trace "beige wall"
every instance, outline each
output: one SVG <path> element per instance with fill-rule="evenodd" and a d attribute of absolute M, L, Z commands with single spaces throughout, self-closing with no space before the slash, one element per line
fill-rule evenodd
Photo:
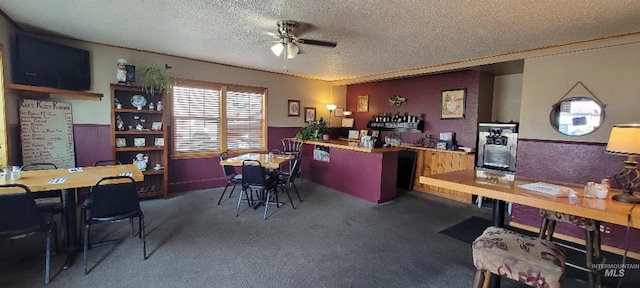
<path fill-rule="evenodd" d="M 513 74 L 507 75 L 496 76 L 494 79 L 494 88 L 492 113 L 491 122 L 507 122 L 511 121 L 516 122 L 520 122 L 520 110 L 522 94 L 522 84 L 523 74 Z"/>
<path fill-rule="evenodd" d="M 169 72 L 175 77 L 268 88 L 268 125 L 278 127 L 299 127 L 304 126 L 303 117 L 287 117 L 287 99 L 301 100 L 301 107 L 316 107 L 318 117 L 329 118 L 329 112 L 324 108 L 326 104 L 333 103 L 344 108 L 346 91 L 338 86 L 331 86 L 328 82 L 313 80 L 273 73 L 264 72 L 209 63 L 169 56 L 90 43 L 56 39 L 60 42 L 90 51 L 92 60 L 92 92 L 103 93 L 105 96 L 102 101 L 94 101 L 67 99 L 61 101 L 72 103 L 74 124 L 110 124 L 110 115 L 109 84 L 116 81 L 116 61 L 121 58 L 125 59 L 139 69 L 152 61 L 162 66 L 166 63 L 173 67 Z M 8 97 L 7 118 L 10 124 L 18 124 L 16 97 Z M 2 29 L 0 33 L 0 43 L 9 46 L 13 32 L 9 29 Z M 0 17 L 0 23 L 6 24 L 4 18 Z M 5 68 L 8 74 L 10 68 L 6 63 Z"/>
<path fill-rule="evenodd" d="M 614 43 L 610 46 L 602 48 L 588 49 L 571 53 L 567 53 L 526 59 L 524 69 L 522 85 L 522 97 L 520 111 L 520 137 L 525 138 L 606 143 L 612 126 L 616 123 L 623 123 L 640 122 L 637 110 L 640 105 L 640 96 L 638 92 L 638 82 L 640 78 L 640 37 L 635 36 L 628 39 L 630 43 L 624 44 Z M 579 80 L 597 97 L 606 105 L 604 122 L 600 129 L 589 135 L 578 137 L 565 136 L 555 131 L 549 124 L 549 112 L 553 104 L 562 98 Z M 590 96 L 582 89 L 575 89 L 568 96 Z"/>

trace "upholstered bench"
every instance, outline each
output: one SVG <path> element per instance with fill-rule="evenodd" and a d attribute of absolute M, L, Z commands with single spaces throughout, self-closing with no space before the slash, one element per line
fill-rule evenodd
<path fill-rule="evenodd" d="M 600 226 L 600 222 L 596 220 L 543 209 L 540 209 L 540 214 L 542 218 L 539 235 L 541 239 L 552 240 L 555 228 L 557 222 L 569 223 L 585 230 L 585 250 L 583 250 L 561 244 L 557 244 L 566 248 L 586 253 L 586 262 L 583 266 L 576 263 L 566 263 L 566 265 L 589 273 L 589 282 L 591 287 L 598 287 L 601 283 L 601 274 L 599 269 L 593 267 L 598 263 L 604 263 L 605 259 L 601 256 Z"/>
<path fill-rule="evenodd" d="M 472 244 L 474 266 L 477 268 L 473 288 L 486 287 L 489 282 L 484 280 L 491 273 L 518 281 L 533 287 L 560 287 L 560 279 L 564 271 L 566 258 L 562 248 L 548 240 L 527 236 L 503 228 L 489 227 Z"/>

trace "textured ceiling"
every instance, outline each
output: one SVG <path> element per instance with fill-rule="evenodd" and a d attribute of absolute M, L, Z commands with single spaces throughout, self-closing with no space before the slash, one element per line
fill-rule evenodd
<path fill-rule="evenodd" d="M 525 1 L 499 0 L 474 1 L 458 0 L 414 0 L 392 1 L 334 0 L 311 1 L 259 0 L 118 0 L 103 1 L 92 0 L 1 0 L 0 9 L 22 29 L 88 41 L 173 55 L 231 65 L 325 80 L 341 80 L 382 74 L 539 48 L 632 33 L 640 32 L 640 0 L 547 0 Z M 338 47 L 332 48 L 301 44 L 301 55 L 291 60 L 273 55 L 270 50 L 277 29 L 276 22 L 282 18 L 306 23 L 298 37 L 336 42 Z"/>

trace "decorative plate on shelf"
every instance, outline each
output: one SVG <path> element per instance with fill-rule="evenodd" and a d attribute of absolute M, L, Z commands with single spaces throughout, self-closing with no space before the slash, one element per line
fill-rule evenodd
<path fill-rule="evenodd" d="M 146 139 L 144 138 L 134 138 L 134 146 L 137 147 L 144 147 L 145 145 Z"/>
<path fill-rule="evenodd" d="M 135 95 L 131 97 L 131 103 L 134 107 L 138 107 L 138 106 L 142 107 L 146 106 L 147 102 L 146 98 L 142 95 Z"/>
<path fill-rule="evenodd" d="M 126 139 L 124 138 L 116 138 L 116 146 L 119 147 L 124 147 L 128 146 L 126 144 Z"/>

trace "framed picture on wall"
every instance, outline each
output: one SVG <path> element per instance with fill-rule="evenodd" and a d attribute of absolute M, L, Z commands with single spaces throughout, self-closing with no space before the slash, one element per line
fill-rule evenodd
<path fill-rule="evenodd" d="M 300 101 L 298 100 L 288 100 L 288 116 L 293 117 L 301 116 L 300 115 Z"/>
<path fill-rule="evenodd" d="M 337 117 L 344 117 L 344 108 L 336 108 L 334 111 L 334 116 Z"/>
<path fill-rule="evenodd" d="M 441 119 L 465 119 L 465 109 L 466 93 L 466 89 L 456 89 L 454 90 L 445 90 L 441 91 Z"/>
<path fill-rule="evenodd" d="M 369 100 L 369 95 L 360 95 L 362 96 L 358 96 L 357 108 L 357 112 L 368 112 Z"/>
<path fill-rule="evenodd" d="M 306 107 L 304 108 L 305 116 L 305 122 L 317 121 L 316 120 L 316 108 L 314 107 Z"/>

